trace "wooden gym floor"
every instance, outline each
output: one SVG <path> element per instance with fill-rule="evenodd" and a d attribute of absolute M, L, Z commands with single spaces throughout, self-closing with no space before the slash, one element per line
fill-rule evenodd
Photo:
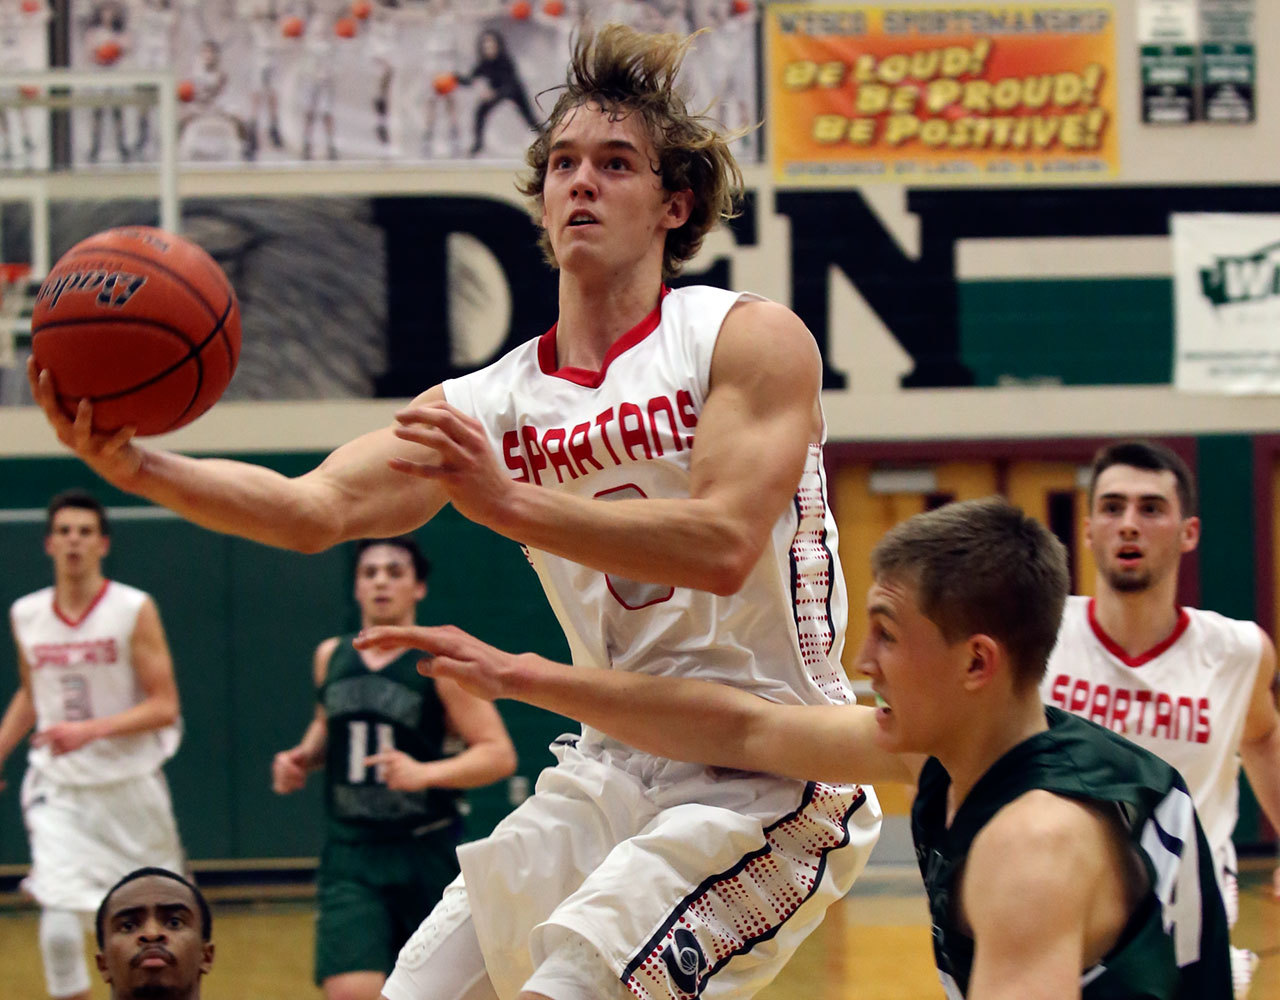
<path fill-rule="evenodd" d="M 778 979 L 760 995 L 761 1000 L 943 1000 L 930 957 L 927 913 L 917 873 L 908 867 L 872 865 L 858 883 L 853 893 L 830 911 L 823 925 L 803 946 Z M 313 910 L 309 892 L 245 889 L 210 889 L 217 949 L 213 970 L 203 989 L 204 1000 L 295 1000 L 320 995 L 311 985 Z M 1262 958 L 1251 995 L 1252 1000 L 1272 1000 L 1280 996 L 1280 902 L 1269 897 L 1270 861 L 1253 858 L 1242 864 L 1240 920 L 1234 935 L 1235 943 L 1258 952 Z M 37 914 L 29 905 L 12 900 L 0 910 L 0 997 L 10 1000 L 38 1000 L 45 995 L 37 948 Z M 107 1000 L 107 990 L 95 977 L 93 1000 Z"/>

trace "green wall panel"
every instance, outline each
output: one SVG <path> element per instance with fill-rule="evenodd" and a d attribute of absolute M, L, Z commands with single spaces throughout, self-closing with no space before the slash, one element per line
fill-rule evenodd
<path fill-rule="evenodd" d="M 1170 279 L 1131 279 L 972 280 L 959 282 L 958 295 L 961 351 L 964 362 L 973 369 L 977 385 L 994 386 L 1003 379 L 1052 379 L 1068 385 L 1168 383 L 1172 373 L 1172 289 Z"/>

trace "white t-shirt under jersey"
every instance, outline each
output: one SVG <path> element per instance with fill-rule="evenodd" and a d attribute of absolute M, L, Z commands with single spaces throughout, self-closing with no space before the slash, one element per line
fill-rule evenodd
<path fill-rule="evenodd" d="M 662 675 L 693 676 L 727 683 L 781 703 L 842 703 L 853 700 L 840 661 L 848 611 L 820 444 L 812 444 L 795 498 L 773 527 L 769 544 L 739 592 L 729 596 L 624 579 L 539 550 L 527 551 L 567 638 L 574 664 Z M 555 328 L 480 371 L 443 383 L 448 402 L 478 419 L 511 478 L 601 501 L 689 497 L 691 457 L 698 421 L 708 395 L 711 359 L 724 318 L 736 302 L 757 297 L 706 287 L 689 287 L 668 292 L 656 310 L 613 345 L 600 372 L 557 367 Z M 584 745 L 617 746 L 602 735 L 585 727 Z M 754 441 L 744 435 L 735 447 L 751 450 Z M 643 548 L 649 539 L 637 535 L 632 544 Z"/>
<path fill-rule="evenodd" d="M 131 643 L 139 611 L 148 596 L 139 589 L 108 580 L 91 606 L 77 621 L 68 620 L 55 605 L 53 586 L 23 596 L 12 604 L 11 617 L 15 637 L 30 667 L 30 681 L 38 732 L 56 723 L 115 715 L 136 705 L 146 697 L 137 680 L 131 656 Z M 28 763 L 51 780 L 66 785 L 98 785 L 154 772 L 177 748 L 180 733 L 176 725 L 162 729 L 97 739 L 73 751 L 55 756 L 48 747 L 31 747 Z"/>
<path fill-rule="evenodd" d="M 1255 624 L 1199 609 L 1180 608 L 1176 630 L 1156 648 L 1131 658 L 1096 624 L 1090 597 L 1069 597 L 1060 630 L 1041 689 L 1043 701 L 1113 729 L 1171 763 L 1186 780 L 1209 843 L 1221 865 L 1234 870 L 1235 854 L 1231 837 L 1238 818 L 1238 748 L 1261 654 L 1261 633 Z"/>

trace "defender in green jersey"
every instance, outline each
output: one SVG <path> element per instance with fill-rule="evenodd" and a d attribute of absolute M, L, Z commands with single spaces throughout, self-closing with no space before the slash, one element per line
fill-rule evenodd
<path fill-rule="evenodd" d="M 410 645 L 433 653 L 432 676 L 453 678 L 483 698 L 513 697 L 578 719 L 640 750 L 701 763 L 835 782 L 919 781 L 912 826 L 934 920 L 935 957 L 950 1000 L 1025 1000 L 1031 996 L 1096 1000 L 1231 1000 L 1226 917 L 1202 830 L 1182 780 L 1168 765 L 1109 731 L 1043 706 L 1036 688 L 1054 644 L 1068 587 L 1065 550 L 1046 528 L 998 498 L 947 505 L 899 524 L 875 548 L 867 607 L 870 630 L 857 662 L 877 693 L 879 707 L 780 705 L 729 687 L 699 681 L 567 667 L 527 655 L 512 657 L 454 630 L 397 628 L 367 630 L 357 642 L 366 649 Z"/>
<path fill-rule="evenodd" d="M 456 801 L 461 790 L 501 779 L 514 771 L 516 753 L 494 706 L 463 691 L 456 683 L 423 677 L 416 668 L 422 654 L 401 647 L 362 653 L 353 648 L 350 635 L 327 639 L 315 650 L 314 675 L 318 697 L 315 716 L 298 745 L 275 756 L 272 786 L 281 794 L 301 788 L 309 770 L 323 768 L 327 803 L 327 832 L 317 882 L 316 982 L 324 987 L 327 1000 L 376 1000 L 400 948 L 459 872 L 455 853 L 460 825 Z M 355 593 L 364 626 L 412 624 L 418 603 L 425 597 L 429 567 L 413 539 L 408 537 L 358 542 Z M 445 743 L 456 736 L 466 749 L 447 756 Z"/>

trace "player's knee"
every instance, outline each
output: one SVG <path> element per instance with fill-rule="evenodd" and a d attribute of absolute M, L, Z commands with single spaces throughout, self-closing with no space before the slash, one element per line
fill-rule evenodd
<path fill-rule="evenodd" d="M 69 910 L 45 909 L 40 913 L 39 940 L 49 994 L 54 997 L 68 997 L 86 993 L 91 986 L 83 949 L 84 928 L 79 915 Z"/>

